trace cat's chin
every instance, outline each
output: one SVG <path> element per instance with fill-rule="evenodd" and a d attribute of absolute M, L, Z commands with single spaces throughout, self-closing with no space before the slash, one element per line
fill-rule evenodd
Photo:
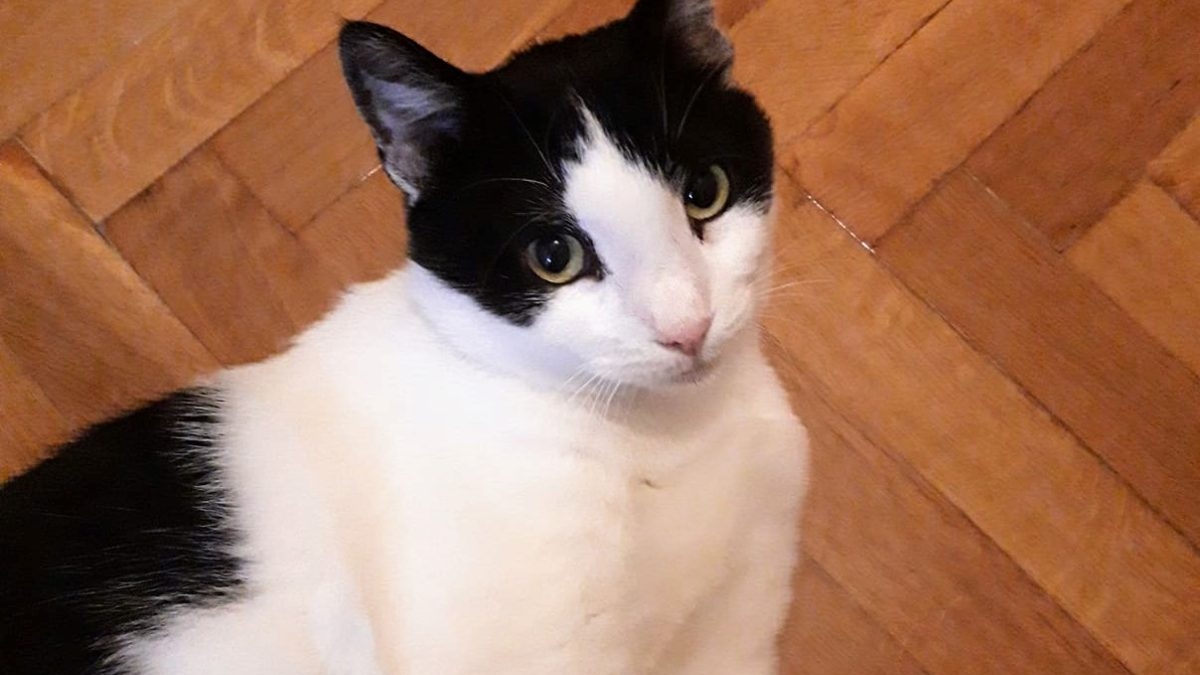
<path fill-rule="evenodd" d="M 653 367 L 629 371 L 614 378 L 624 385 L 646 390 L 658 390 L 667 391 L 692 387 L 706 384 L 719 377 L 720 373 L 727 370 L 725 364 L 738 361 L 742 353 L 747 349 L 752 349 L 756 344 L 756 333 L 752 330 L 738 330 L 717 349 L 709 350 L 698 358 L 685 358 L 678 356 L 672 359 L 664 359 Z"/>
<path fill-rule="evenodd" d="M 624 383 L 640 389 L 651 390 L 668 390 L 698 385 L 711 380 L 718 369 L 719 363 L 718 358 L 708 360 L 697 360 L 692 363 L 652 373 L 641 372 L 623 379 Z"/>
<path fill-rule="evenodd" d="M 707 362 L 698 362 L 697 364 L 681 373 L 676 377 L 674 383 L 684 385 L 701 383 L 711 378 L 716 369 L 716 363 L 712 361 Z"/>

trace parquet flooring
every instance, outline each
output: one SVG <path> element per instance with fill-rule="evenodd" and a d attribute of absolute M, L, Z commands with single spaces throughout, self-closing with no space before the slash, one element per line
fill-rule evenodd
<path fill-rule="evenodd" d="M 792 616 L 782 637 L 785 671 L 793 675 L 1200 674 L 1200 1 L 1176 0 L 718 0 L 718 15 L 738 47 L 737 78 L 758 94 L 777 126 L 780 164 L 777 263 L 780 283 L 801 282 L 775 298 L 765 318 L 770 350 L 814 438 L 812 489 Z M 488 68 L 516 46 L 589 27 L 623 14 L 631 0 L 153 0 L 7 0 L 0 8 L 0 479 L 18 473 L 79 428 L 218 367 L 268 356 L 317 316 L 346 284 L 382 275 L 403 258 L 402 201 L 377 168 L 372 145 L 343 88 L 332 47 L 339 17 L 366 17 L 398 27 L 463 67 Z"/>

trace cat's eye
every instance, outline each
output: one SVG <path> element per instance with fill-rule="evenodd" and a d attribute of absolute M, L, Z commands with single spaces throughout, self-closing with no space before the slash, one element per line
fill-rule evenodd
<path fill-rule="evenodd" d="M 721 166 L 711 165 L 706 169 L 698 172 L 689 179 L 684 189 L 684 201 L 687 214 L 693 221 L 703 221 L 711 219 L 721 213 L 726 206 L 730 195 L 730 184 L 728 176 Z"/>
<path fill-rule="evenodd" d="M 553 284 L 565 284 L 575 279 L 583 271 L 585 259 L 585 251 L 580 241 L 574 236 L 560 233 L 540 237 L 529 244 L 526 250 L 526 259 L 530 269 L 542 279 Z"/>

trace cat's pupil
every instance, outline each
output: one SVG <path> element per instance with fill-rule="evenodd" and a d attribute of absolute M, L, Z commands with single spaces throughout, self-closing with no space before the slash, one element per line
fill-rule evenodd
<path fill-rule="evenodd" d="M 567 242 L 561 237 L 547 237 L 538 241 L 535 246 L 535 256 L 540 266 L 548 272 L 557 274 L 566 269 L 571 260 L 571 249 Z"/>
<path fill-rule="evenodd" d="M 693 177 L 689 182 L 685 194 L 685 198 L 688 203 L 699 208 L 707 208 L 713 205 L 717 198 L 719 188 L 717 179 L 712 171 L 704 171 Z"/>

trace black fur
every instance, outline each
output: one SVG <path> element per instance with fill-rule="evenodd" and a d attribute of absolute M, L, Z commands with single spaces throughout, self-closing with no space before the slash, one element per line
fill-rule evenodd
<path fill-rule="evenodd" d="M 235 538 L 208 440 L 216 422 L 210 396 L 200 389 L 175 395 L 92 429 L 60 450 L 56 456 L 0 488 L 0 673 L 7 675 L 68 675 L 121 672 L 105 661 L 114 653 L 114 639 L 124 634 L 152 630 L 166 611 L 183 606 L 209 605 L 236 598 L 240 590 L 239 562 L 232 552 Z"/>
<path fill-rule="evenodd" d="M 729 83 L 730 49 L 711 22 L 711 7 L 704 0 L 642 0 L 628 18 L 583 35 L 531 47 L 495 70 L 472 76 L 452 68 L 395 31 L 357 21 L 346 25 L 339 40 L 347 80 L 365 118 L 374 129 L 385 163 L 400 158 L 388 171 L 395 179 L 419 184 L 419 195 L 409 202 L 410 258 L 494 313 L 522 326 L 531 323 L 554 288 L 527 267 L 522 253 L 534 238 L 562 230 L 574 235 L 590 250 L 590 242 L 562 205 L 562 164 L 576 157 L 577 143 L 584 128 L 578 105 L 585 105 L 628 156 L 663 174 L 682 194 L 687 177 L 719 162 L 730 176 L 732 201 L 752 202 L 765 210 L 771 196 L 773 158 L 770 125 L 750 95 Z M 380 128 L 379 90 L 364 86 L 364 74 L 432 87 L 447 107 L 411 125 L 435 124 L 436 133 Z M 414 136 L 438 141 L 396 146 L 384 140 Z M 603 274 L 603 263 L 592 250 L 591 276 Z M 421 166 L 419 176 L 407 176 L 408 166 Z"/>

